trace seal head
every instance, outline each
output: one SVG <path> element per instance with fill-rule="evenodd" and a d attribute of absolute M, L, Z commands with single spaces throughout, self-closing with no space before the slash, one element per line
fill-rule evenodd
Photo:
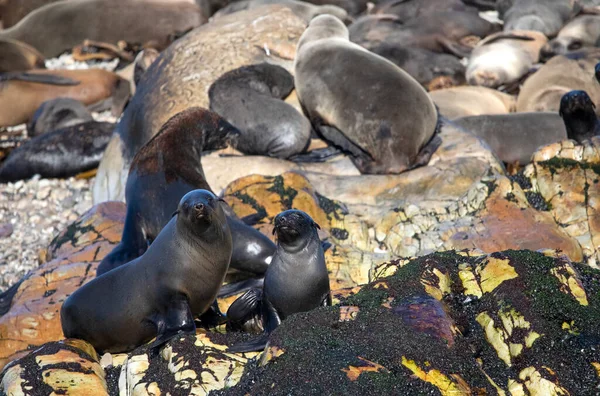
<path fill-rule="evenodd" d="M 567 137 L 580 143 L 585 140 L 590 138 L 596 135 L 600 132 L 600 128 L 597 117 L 595 113 L 595 105 L 589 96 L 585 91 L 577 90 L 566 93 L 561 99 L 559 114 L 563 119 L 567 132 Z"/>

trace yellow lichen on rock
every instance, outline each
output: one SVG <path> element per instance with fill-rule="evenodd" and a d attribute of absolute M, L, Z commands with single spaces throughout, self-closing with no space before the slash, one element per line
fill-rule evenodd
<path fill-rule="evenodd" d="M 414 360 L 410 360 L 403 356 L 402 359 L 402 364 L 410 370 L 420 379 L 426 382 L 430 383 L 438 388 L 442 396 L 471 395 L 472 391 L 466 382 L 458 374 L 451 374 L 450 377 L 454 378 L 455 382 L 437 369 L 431 369 L 427 371 L 424 370 L 419 367 Z"/>
<path fill-rule="evenodd" d="M 451 294 L 451 288 L 452 282 L 449 275 L 443 272 L 436 268 L 431 269 L 433 270 L 427 269 L 423 275 L 420 283 L 424 286 L 427 293 L 438 300 L 442 300 L 445 294 Z M 437 278 L 437 281 L 434 279 Z"/>
<path fill-rule="evenodd" d="M 276 347 L 278 346 L 267 345 L 267 346 L 261 357 L 260 362 L 259 361 L 260 366 L 264 366 L 269 362 L 282 355 L 286 352 L 283 348 Z"/>
<path fill-rule="evenodd" d="M 581 305 L 586 306 L 588 305 L 588 299 L 582 283 L 577 273 L 573 267 L 569 262 L 562 260 L 562 265 L 556 267 L 551 270 L 551 272 L 561 283 L 560 290 L 564 293 L 573 296 Z"/>
<path fill-rule="evenodd" d="M 504 260 L 488 257 L 486 265 L 482 268 L 478 266 L 477 271 L 480 277 L 481 289 L 483 293 L 488 293 L 492 291 L 505 281 L 518 277 L 518 275 L 512 266 L 510 266 L 508 258 Z"/>
<path fill-rule="evenodd" d="M 570 395 L 570 393 L 559 385 L 543 377 L 535 367 L 527 367 L 520 372 L 519 379 L 524 382 L 524 384 L 528 391 L 530 396 L 557 396 Z"/>
<path fill-rule="evenodd" d="M 464 263 L 459 265 L 459 270 L 458 275 L 462 282 L 464 289 L 464 295 L 470 295 L 475 296 L 479 298 L 483 295 L 483 293 L 478 283 L 472 268 L 469 264 Z"/>
<path fill-rule="evenodd" d="M 355 366 L 351 365 L 347 368 L 341 369 L 341 371 L 345 373 L 350 381 L 356 381 L 361 374 L 367 372 L 388 372 L 388 370 L 383 366 L 377 363 L 373 362 L 361 357 L 357 358 L 363 362 L 360 366 Z"/>

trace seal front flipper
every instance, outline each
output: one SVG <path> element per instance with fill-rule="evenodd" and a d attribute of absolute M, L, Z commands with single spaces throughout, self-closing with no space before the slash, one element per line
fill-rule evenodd
<path fill-rule="evenodd" d="M 332 306 L 332 299 L 331 294 L 329 291 L 324 297 L 321 303 L 321 306 Z"/>
<path fill-rule="evenodd" d="M 276 310 L 266 297 L 261 300 L 261 308 L 263 319 L 264 332 L 258 337 L 252 340 L 246 342 L 240 343 L 228 348 L 228 352 L 249 352 L 262 350 L 266 347 L 270 333 L 278 327 L 281 323 L 281 318 Z"/>
<path fill-rule="evenodd" d="M 218 298 L 223 298 L 231 296 L 253 288 L 262 288 L 264 281 L 264 277 L 259 278 L 253 278 L 245 280 L 238 282 L 230 283 L 221 287 L 218 294 Z"/>
<path fill-rule="evenodd" d="M 294 162 L 301 163 L 315 163 L 324 162 L 330 159 L 342 154 L 341 150 L 333 146 L 328 146 L 328 147 L 311 150 L 311 151 L 306 153 L 298 154 L 289 158 L 289 160 Z"/>
<path fill-rule="evenodd" d="M 440 147 L 442 143 L 442 139 L 436 132 L 430 140 L 421 150 L 418 154 L 416 158 L 414 166 L 411 169 L 427 165 L 431 158 L 434 152 Z"/>
<path fill-rule="evenodd" d="M 23 72 L 9 72 L 0 74 L 0 82 L 5 81 L 20 81 L 52 85 L 65 86 L 72 86 L 80 84 L 80 81 L 75 80 L 57 75 L 47 74 L 39 74 Z"/>
<path fill-rule="evenodd" d="M 360 147 L 354 143 L 344 135 L 342 131 L 333 126 L 326 125 L 320 124 L 316 128 L 321 135 L 322 135 L 324 139 L 330 142 L 335 146 L 339 147 L 342 150 L 348 152 L 354 156 L 360 158 L 364 158 L 368 161 L 371 161 L 373 159 L 371 155 Z"/>
<path fill-rule="evenodd" d="M 259 332 L 263 331 L 261 315 L 262 307 L 262 290 L 257 288 L 249 290 L 235 301 L 229 308 L 227 312 L 227 317 L 228 321 L 227 326 L 227 331 L 252 331 Z"/>
<path fill-rule="evenodd" d="M 155 341 L 150 344 L 150 350 L 153 354 L 157 354 L 160 348 L 166 343 L 179 335 L 186 333 L 195 333 L 196 328 L 192 314 L 189 305 L 187 297 L 181 294 L 176 294 L 166 307 L 163 313 L 156 314 L 151 320 L 157 326 L 157 335 Z"/>

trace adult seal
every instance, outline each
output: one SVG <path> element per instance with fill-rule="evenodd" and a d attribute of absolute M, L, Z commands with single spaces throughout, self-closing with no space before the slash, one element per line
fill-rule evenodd
<path fill-rule="evenodd" d="M 529 163 L 533 154 L 540 147 L 567 139 L 565 127 L 559 115 L 555 113 L 519 113 L 473 116 L 460 118 L 452 121 L 453 124 L 476 135 L 487 143 L 500 160 L 509 164 L 518 163 L 522 165 Z"/>
<path fill-rule="evenodd" d="M 514 111 L 516 106 L 516 97 L 497 90 L 479 86 L 462 86 L 438 90 L 428 93 L 438 108 L 441 115 L 449 119 L 454 119 L 462 117 L 491 114 L 506 114 Z"/>
<path fill-rule="evenodd" d="M 501 12 L 500 16 L 504 22 L 503 31 L 508 32 L 515 30 L 534 30 L 543 33 L 546 37 L 551 37 L 555 36 L 567 21 L 576 13 L 578 6 L 574 0 L 514 0 L 505 12 Z"/>
<path fill-rule="evenodd" d="M 154 46 L 162 49 L 169 45 L 175 34 L 185 32 L 206 22 L 208 17 L 197 5 L 184 1 L 179 2 L 163 0 L 62 0 L 36 9 L 11 28 L 0 31 L 0 39 L 7 38 L 22 41 L 34 47 L 47 57 L 54 57 L 72 48 L 87 39 L 114 44 L 121 40 L 131 43 L 145 44 L 152 42 Z"/>
<path fill-rule="evenodd" d="M 562 55 L 588 47 L 594 47 L 600 44 L 600 15 L 582 15 L 575 18 L 562 28 L 556 37 L 548 42 L 541 50 L 540 56 L 544 62 L 552 57 L 558 55 Z"/>
<path fill-rule="evenodd" d="M 125 352 L 140 346 L 156 336 L 153 348 L 158 347 L 177 335 L 195 331 L 194 317 L 205 313 L 214 302 L 227 271 L 232 252 L 232 240 L 225 213 L 217 197 L 207 190 L 193 190 L 183 196 L 172 218 L 143 256 L 87 283 L 68 297 L 61 309 L 61 322 L 64 335 L 69 338 L 84 339 L 101 352 Z"/>
<path fill-rule="evenodd" d="M 277 215 L 274 222 L 278 243 L 278 247 L 270 267 L 266 272 L 262 294 L 255 291 L 249 291 L 233 303 L 226 314 L 231 322 L 248 324 L 248 320 L 262 320 L 256 327 L 265 329 L 263 335 L 248 342 L 235 345 L 229 348 L 228 352 L 245 352 L 259 350 L 265 347 L 269 334 L 284 320 L 290 315 L 311 310 L 321 306 L 331 305 L 330 285 L 322 246 L 317 231 L 319 227 L 310 216 L 300 210 L 287 210 Z"/>
<path fill-rule="evenodd" d="M 347 27 L 338 19 L 327 14 L 313 19 L 299 41 L 295 65 L 295 85 L 298 97 L 316 130 L 329 142 L 352 155 L 353 162 L 361 172 L 378 174 L 399 173 L 427 163 L 437 147 L 438 139 L 434 139 L 438 126 L 438 115 L 435 106 L 422 86 L 409 75 L 391 62 L 366 50 L 360 46 L 350 42 Z"/>
<path fill-rule="evenodd" d="M 239 134 L 238 130 L 216 114 L 205 109 L 194 107 L 177 114 L 169 119 L 154 138 L 138 151 L 131 165 L 126 187 L 127 212 L 121 242 L 102 260 L 97 270 L 98 277 L 142 255 L 168 222 L 182 196 L 196 188 L 211 191 L 202 168 L 200 157 L 203 151 L 222 149 Z M 225 212 L 227 222 L 233 238 L 232 268 L 255 274 L 264 274 L 275 250 L 275 245 L 263 234 L 239 220 L 226 203 L 219 203 Z"/>
<path fill-rule="evenodd" d="M 31 46 L 18 40 L 4 39 L 0 39 L 0 73 L 22 71 L 33 69 L 41 69 L 45 68 L 45 58 L 40 52 Z"/>
<path fill-rule="evenodd" d="M 242 132 L 238 138 L 237 149 L 246 154 L 255 154 L 281 158 L 288 158 L 305 150 L 308 145 L 311 132 L 311 124 L 306 118 L 290 105 L 283 101 L 294 88 L 294 81 L 292 75 L 282 67 L 265 63 L 242 67 L 226 73 L 214 82 L 209 90 L 210 109 L 223 117 Z"/>
<path fill-rule="evenodd" d="M 561 98 L 559 113 L 563 119 L 566 129 L 568 138 L 576 141 L 580 143 L 595 136 L 600 135 L 600 121 L 595 112 L 596 106 L 589 96 L 585 91 L 571 91 Z"/>

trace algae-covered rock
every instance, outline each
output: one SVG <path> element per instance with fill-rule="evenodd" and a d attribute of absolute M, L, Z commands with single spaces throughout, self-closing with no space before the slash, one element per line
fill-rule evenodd
<path fill-rule="evenodd" d="M 595 394 L 600 387 L 598 370 L 600 359 L 600 327 L 596 324 L 600 313 L 600 272 L 584 265 L 571 263 L 566 257 L 527 251 L 506 251 L 489 255 L 449 252 L 432 254 L 406 263 L 395 262 L 381 266 L 374 273 L 376 280 L 353 295 L 342 299 L 339 306 L 320 308 L 311 312 L 291 316 L 273 333 L 266 351 L 259 364 L 249 365 L 238 386 L 218 394 L 236 395 L 253 394 L 285 395 L 290 394 L 430 394 L 453 395 L 489 394 L 518 395 L 576 395 Z M 394 274 L 380 278 L 381 274 Z"/>

